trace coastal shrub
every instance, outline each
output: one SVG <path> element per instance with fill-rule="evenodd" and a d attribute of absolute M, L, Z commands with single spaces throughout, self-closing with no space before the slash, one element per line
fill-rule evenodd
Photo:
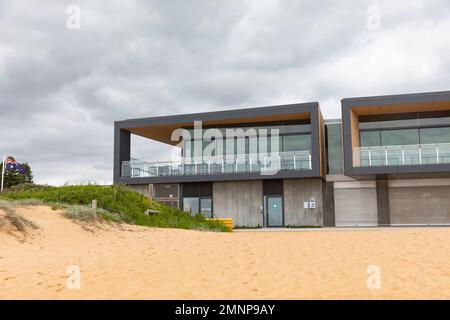
<path fill-rule="evenodd" d="M 25 186 L 17 186 L 6 191 L 1 197 L 10 200 L 17 200 L 38 199 L 49 205 L 71 205 L 90 206 L 92 201 L 96 198 L 98 208 L 105 211 L 98 215 L 101 219 L 153 227 L 220 231 L 228 231 L 225 225 L 219 222 L 213 221 L 208 221 L 201 215 L 193 216 L 189 213 L 152 201 L 146 197 L 136 192 L 132 191 L 127 187 L 122 185 L 104 186 L 92 185 L 55 187 L 35 185 L 29 185 Z M 145 211 L 149 209 L 156 210 L 161 213 L 146 215 Z M 86 218 L 89 216 L 79 208 L 80 212 L 79 216 Z M 68 214 L 69 216 L 73 216 L 73 212 Z"/>

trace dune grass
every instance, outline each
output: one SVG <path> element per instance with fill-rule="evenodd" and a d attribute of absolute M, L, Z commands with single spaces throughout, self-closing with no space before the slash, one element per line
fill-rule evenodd
<path fill-rule="evenodd" d="M 66 217 L 76 219 L 88 221 L 96 218 L 89 207 L 93 199 L 96 199 L 98 207 L 97 213 L 97 217 L 104 220 L 152 227 L 220 231 L 224 232 L 229 231 L 225 225 L 219 222 L 213 221 L 207 221 L 202 215 L 190 216 L 192 214 L 171 208 L 151 200 L 138 193 L 132 191 L 127 187 L 118 185 L 110 186 L 87 185 L 83 186 L 69 186 L 55 187 L 35 185 L 21 185 L 7 190 L 0 198 L 8 200 L 22 201 L 25 200 L 39 200 L 46 204 L 62 209 Z M 160 211 L 160 213 L 146 215 L 144 212 L 148 209 Z"/>
<path fill-rule="evenodd" d="M 0 229 L 6 226 L 8 221 L 18 231 L 25 234 L 28 229 L 36 229 L 39 227 L 35 223 L 16 213 L 16 203 L 3 200 L 0 200 L 0 208 L 5 214 L 2 216 L 0 216 Z"/>

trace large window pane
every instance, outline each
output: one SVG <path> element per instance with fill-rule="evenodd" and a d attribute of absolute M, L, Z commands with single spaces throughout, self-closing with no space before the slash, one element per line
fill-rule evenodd
<path fill-rule="evenodd" d="M 420 129 L 420 143 L 423 144 L 431 144 L 446 143 L 450 143 L 450 127 L 442 127 L 440 128 L 428 128 Z"/>
<path fill-rule="evenodd" d="M 268 136 L 267 139 L 267 148 L 268 152 L 275 153 L 277 153 L 282 152 L 283 148 L 282 141 L 283 136 L 277 135 L 279 136 Z"/>
<path fill-rule="evenodd" d="M 334 123 L 325 125 L 326 135 L 326 142 L 327 164 L 327 174 L 339 174 L 343 173 L 342 164 L 342 148 L 341 127 L 341 123 Z"/>
<path fill-rule="evenodd" d="M 301 135 L 291 135 L 283 136 L 283 151 L 285 152 L 298 151 L 309 151 L 311 148 L 311 138 L 309 134 L 305 134 Z"/>
<path fill-rule="evenodd" d="M 359 128 L 362 129 L 373 129 L 392 128 L 411 127 L 418 126 L 419 124 L 419 120 L 417 119 L 404 119 L 400 120 L 392 120 L 382 121 L 360 122 L 359 124 Z"/>
<path fill-rule="evenodd" d="M 360 146 L 363 147 L 380 146 L 381 144 L 380 132 L 378 131 L 362 131 L 364 132 L 360 132 Z"/>
<path fill-rule="evenodd" d="M 199 198 L 197 197 L 184 197 L 183 200 L 183 210 L 187 212 L 191 212 L 194 215 L 198 213 L 199 213 Z"/>
<path fill-rule="evenodd" d="M 410 145 L 419 144 L 419 129 L 407 129 L 405 130 L 391 130 L 381 131 L 381 140 L 382 146 L 405 145 Z"/>

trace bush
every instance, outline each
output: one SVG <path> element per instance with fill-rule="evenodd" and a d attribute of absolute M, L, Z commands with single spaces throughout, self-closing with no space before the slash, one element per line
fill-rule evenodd
<path fill-rule="evenodd" d="M 106 220 L 118 221 L 133 224 L 154 227 L 222 231 L 229 231 L 224 224 L 214 221 L 207 221 L 201 214 L 192 218 L 191 214 L 174 209 L 153 201 L 138 193 L 132 191 L 123 185 L 105 186 L 90 185 L 80 186 L 70 186 L 54 187 L 34 185 L 22 185 L 10 189 L 2 195 L 3 198 L 11 200 L 39 199 L 48 204 L 53 205 L 74 205 L 89 206 L 94 199 L 96 199 L 98 207 L 105 211 L 98 216 Z M 149 209 L 161 211 L 157 214 L 145 215 L 144 212 Z M 78 216 L 88 218 L 88 215 L 79 208 L 79 212 Z M 68 215 L 73 217 L 75 215 L 69 213 Z"/>

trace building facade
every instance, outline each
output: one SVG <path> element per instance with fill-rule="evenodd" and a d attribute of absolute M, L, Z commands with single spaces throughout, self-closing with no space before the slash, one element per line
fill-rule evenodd
<path fill-rule="evenodd" d="M 425 225 L 450 225 L 450 174 L 450 92 L 430 93 L 342 99 L 342 119 L 324 121 L 318 103 L 309 103 L 127 120 L 115 122 L 114 165 L 114 183 L 122 183 L 160 202 L 209 217 L 233 218 L 235 225 L 249 227 L 352 226 Z M 146 161 L 131 159 L 131 138 L 133 134 L 174 146 L 180 152 L 166 161 Z"/>

